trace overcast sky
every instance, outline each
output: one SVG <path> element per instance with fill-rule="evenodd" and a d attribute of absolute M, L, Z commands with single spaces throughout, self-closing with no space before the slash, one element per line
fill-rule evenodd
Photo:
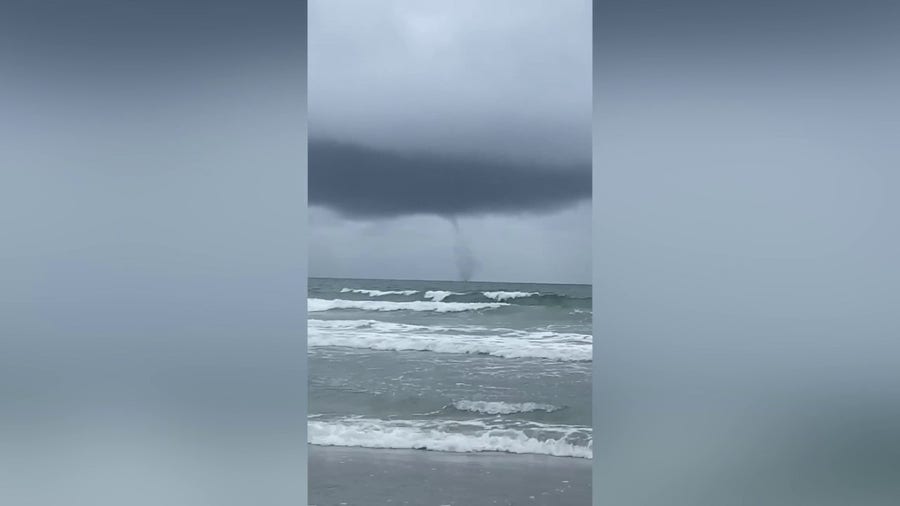
<path fill-rule="evenodd" d="M 433 279 L 459 279 L 460 254 L 474 262 L 473 280 L 590 283 L 591 2 L 579 0 L 548 3 L 537 1 L 452 2 L 330 0 L 309 2 L 309 138 L 310 275 L 318 276 Z"/>

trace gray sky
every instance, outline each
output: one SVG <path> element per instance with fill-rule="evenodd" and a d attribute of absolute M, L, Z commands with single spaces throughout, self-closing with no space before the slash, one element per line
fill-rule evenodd
<path fill-rule="evenodd" d="M 584 0 L 553 3 L 533 1 L 375 2 L 341 0 L 310 2 L 309 61 L 309 128 L 310 274 L 320 276 L 456 279 L 455 245 L 463 244 L 477 263 L 473 279 L 588 283 L 590 278 L 590 173 L 591 91 L 590 3 Z"/>

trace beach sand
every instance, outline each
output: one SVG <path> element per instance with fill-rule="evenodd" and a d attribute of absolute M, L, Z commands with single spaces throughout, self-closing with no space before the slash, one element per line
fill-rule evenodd
<path fill-rule="evenodd" d="M 309 450 L 309 504 L 316 506 L 349 506 L 392 505 L 433 506 L 449 505 L 458 506 L 531 505 L 564 506 L 589 506 L 591 502 L 591 460 L 532 455 L 480 453 L 476 454 L 407 450 L 372 449 L 348 447 L 326 447 L 310 445 Z"/>

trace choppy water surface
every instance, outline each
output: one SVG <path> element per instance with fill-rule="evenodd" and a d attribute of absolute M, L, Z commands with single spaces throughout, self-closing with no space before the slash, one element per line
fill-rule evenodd
<path fill-rule="evenodd" d="M 410 448 L 452 452 L 500 452 L 542 454 L 566 457 L 591 458 L 591 294 L 589 286 L 469 282 L 366 280 L 314 278 L 309 280 L 309 442 L 316 445 L 353 446 L 376 448 Z"/>

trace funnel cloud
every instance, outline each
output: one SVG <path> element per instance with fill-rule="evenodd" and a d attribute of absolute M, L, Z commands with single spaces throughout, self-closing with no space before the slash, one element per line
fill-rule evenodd
<path fill-rule="evenodd" d="M 458 221 L 455 216 L 451 216 L 449 219 L 453 227 L 455 240 L 454 249 L 454 253 L 460 281 L 470 281 L 479 265 L 478 261 L 468 244 L 462 232 Z"/>

